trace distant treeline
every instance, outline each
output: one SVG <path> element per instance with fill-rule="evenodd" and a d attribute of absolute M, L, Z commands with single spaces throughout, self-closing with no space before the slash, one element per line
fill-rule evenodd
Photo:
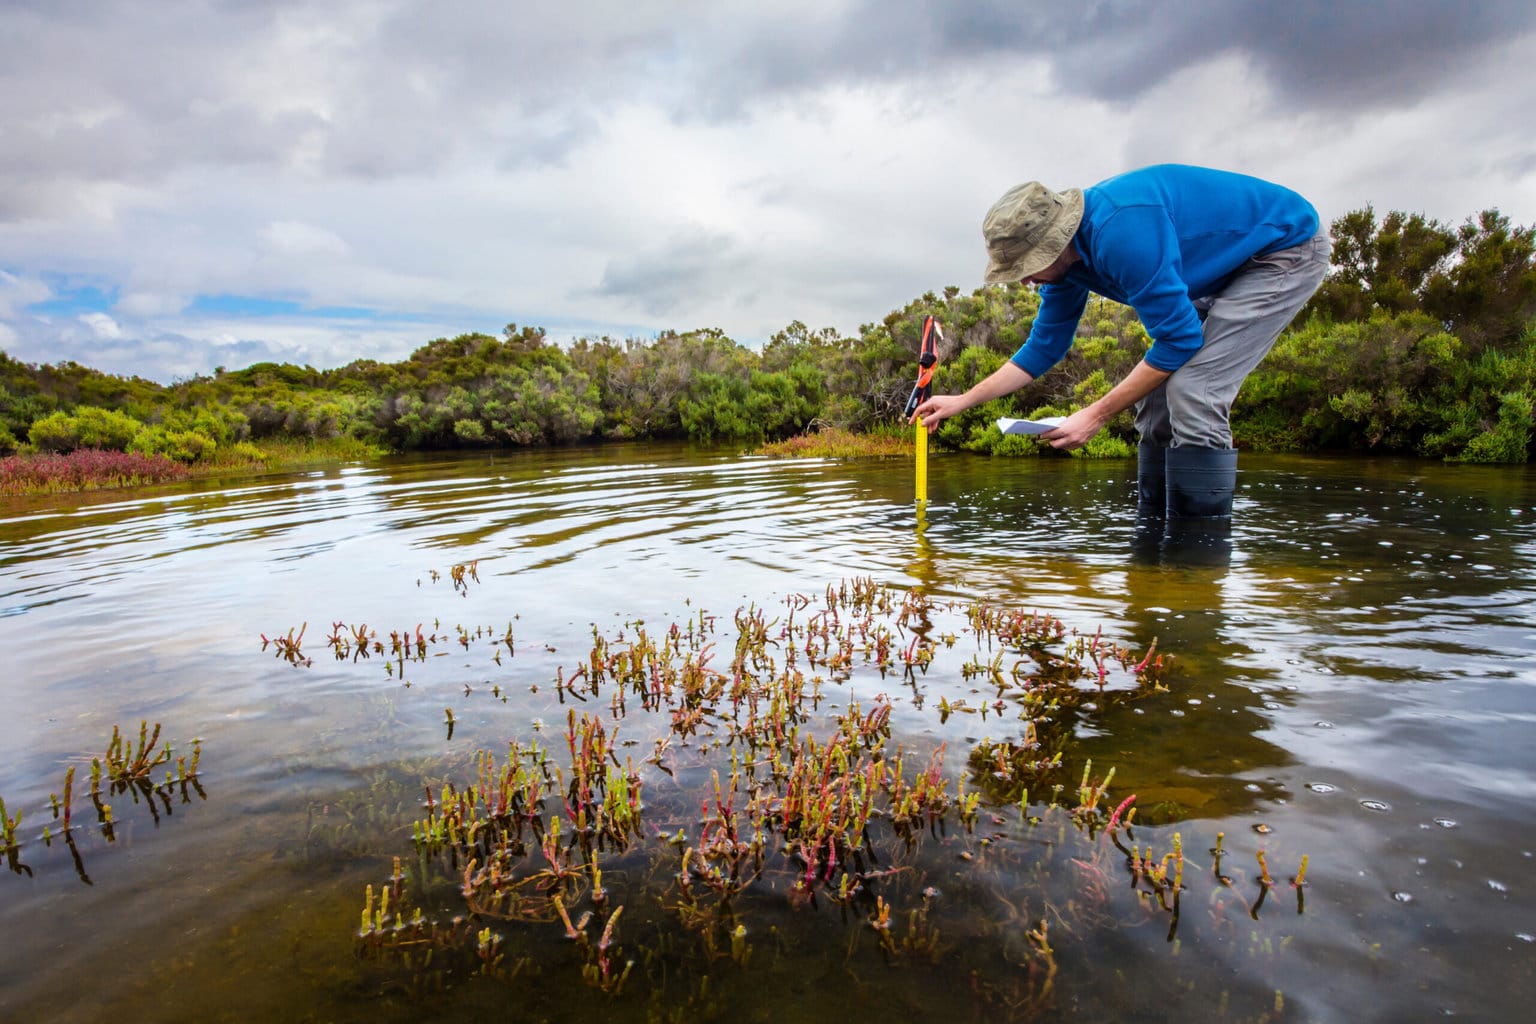
<path fill-rule="evenodd" d="M 74 363 L 27 365 L 0 354 L 0 454 L 99 448 L 202 461 L 221 449 L 271 439 L 353 438 L 402 451 L 576 443 L 615 439 L 687 439 L 751 444 L 830 426 L 867 433 L 903 429 L 899 415 L 913 381 L 921 318 L 938 316 L 947 336 L 934 384 L 939 392 L 961 391 L 999 366 L 1026 339 L 1039 303 L 1032 290 L 1014 285 L 925 295 L 850 337 L 793 323 L 755 351 L 714 330 L 664 333 L 653 339 L 586 338 L 563 348 L 548 342 L 543 329 L 509 324 L 500 338 L 477 333 L 430 342 L 399 363 L 359 360 L 334 370 L 268 362 L 166 385 L 101 373 Z M 1489 210 L 1457 227 L 1394 211 L 1381 219 L 1368 207 L 1333 222 L 1333 268 L 1326 283 L 1241 392 L 1233 420 L 1238 446 L 1254 450 L 1342 450 L 1410 453 L 1477 462 L 1526 462 L 1530 457 L 1536 383 L 1536 235 Z M 937 439 L 947 446 L 997 454 L 1040 452 L 1037 441 L 997 434 L 996 417 L 1063 414 L 1102 395 L 1141 359 L 1148 335 L 1129 308 L 1098 300 L 1089 304 L 1075 347 L 1056 369 L 1019 393 L 942 423 Z M 1120 415 L 1084 454 L 1128 454 L 1135 439 L 1128 414 Z"/>

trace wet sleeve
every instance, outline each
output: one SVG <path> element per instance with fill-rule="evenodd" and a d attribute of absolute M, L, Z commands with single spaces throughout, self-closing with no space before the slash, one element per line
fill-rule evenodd
<path fill-rule="evenodd" d="M 1086 286 L 1066 281 L 1041 286 L 1040 291 L 1040 304 L 1028 338 L 1010 360 L 1033 378 L 1038 378 L 1061 360 L 1072 345 L 1078 324 L 1085 308 L 1088 292 Z"/>
<path fill-rule="evenodd" d="M 1152 367 L 1170 372 L 1178 369 L 1199 350 L 1203 343 L 1202 325 L 1185 283 L 1177 235 L 1165 209 L 1158 207 L 1128 207 L 1117 212 L 1101 231 L 1099 246 L 1100 272 L 1118 284 L 1153 341 L 1145 360 Z"/>

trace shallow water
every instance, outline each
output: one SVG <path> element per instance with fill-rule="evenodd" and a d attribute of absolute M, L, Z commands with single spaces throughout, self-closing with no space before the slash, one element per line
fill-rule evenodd
<path fill-rule="evenodd" d="M 474 751 L 564 719 L 547 681 L 585 656 L 594 631 L 781 604 L 786 596 L 865 576 L 894 589 L 1050 611 L 1078 630 L 1173 654 L 1165 693 L 1079 720 L 1069 770 L 1114 766 L 1113 795 L 1135 795 L 1145 840 L 1164 850 L 1176 828 L 1207 871 L 1217 831 L 1237 857 L 1264 848 L 1276 877 L 1310 857 L 1304 907 L 1281 885 L 1259 918 L 1221 922 L 1215 889 L 1192 890 L 1175 942 L 1140 918 L 1128 883 L 1078 935 L 1060 938 L 1063 978 L 1049 1019 L 1281 1019 L 1338 1021 L 1518 1017 L 1536 995 L 1536 899 L 1532 898 L 1536 781 L 1536 477 L 1528 467 L 1471 468 L 1414 461 L 1245 456 L 1231 544 L 1138 544 L 1127 463 L 935 457 L 926 516 L 916 521 L 907 463 L 780 462 L 680 447 L 613 447 L 455 459 L 422 458 L 126 494 L 0 503 L 1 799 L 24 814 L 12 869 L 0 873 L 0 1020 L 451 1019 L 475 1014 L 571 1020 L 590 1009 L 536 931 L 523 938 L 549 965 L 512 986 L 479 979 L 428 996 L 354 949 L 362 889 L 408 853 L 423 780 L 445 778 Z M 765 910 L 757 926 L 759 987 L 722 981 L 687 1009 L 697 1019 L 836 1019 L 878 997 L 907 1012 L 956 1013 L 974 987 L 962 914 L 947 919 L 946 957 L 917 990 L 824 908 L 825 927 Z M 113 841 L 83 830 L 75 850 L 40 841 L 67 764 L 83 773 L 117 725 L 134 734 L 142 719 L 160 723 L 181 752 L 194 735 L 204 744 L 200 787 L 150 806 L 119 799 Z M 465 645 L 405 673 L 322 657 L 297 669 L 260 643 L 307 622 L 306 653 L 317 655 L 334 621 L 391 629 L 515 628 L 518 652 L 501 665 Z M 938 698 L 977 700 L 972 682 L 941 671 L 912 687 L 896 718 L 913 742 L 947 740 L 952 764 L 1001 721 L 932 717 Z M 993 869 L 1005 882 L 1027 876 L 1039 839 L 1012 817 Z M 681 1005 L 660 1005 L 637 988 L 601 1005 L 618 1017 L 665 1019 Z M 456 591 L 448 568 L 476 560 L 479 580 Z M 967 882 L 959 875 L 944 886 L 958 902 Z"/>

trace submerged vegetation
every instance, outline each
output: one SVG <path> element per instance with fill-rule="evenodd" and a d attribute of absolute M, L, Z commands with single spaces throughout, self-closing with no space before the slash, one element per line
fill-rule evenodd
<path fill-rule="evenodd" d="M 134 806 L 145 806 L 155 826 L 174 813 L 175 806 L 207 798 L 200 782 L 201 740 L 192 739 L 189 754 L 178 754 L 168 741 L 161 740 L 161 725 L 141 721 L 136 742 L 122 734 L 115 724 L 104 755 L 91 758 L 88 797 L 94 821 L 89 829 L 108 844 L 116 843 L 119 819 L 113 805 L 126 796 Z M 57 840 L 65 844 L 81 882 L 91 884 L 76 835 L 88 830 L 74 819 L 76 765 L 72 764 L 65 771 L 61 791 L 49 795 L 51 818 L 35 839 L 50 849 Z M 22 857 L 30 843 L 18 830 L 24 815 L 20 809 L 11 817 L 0 798 L 0 852 L 12 872 L 30 877 L 34 870 Z M 155 772 L 163 768 L 163 777 L 156 781 Z"/>
<path fill-rule="evenodd" d="M 0 451 L 33 458 L 88 449 L 130 453 L 199 467 L 230 459 L 243 466 L 270 463 L 274 444 L 305 446 L 288 459 L 348 453 L 312 444 L 349 444 L 352 458 L 383 450 L 467 449 L 628 439 L 674 439 L 754 445 L 811 433 L 805 451 L 850 454 L 870 446 L 846 438 L 896 426 L 911 384 L 923 316 L 938 316 L 948 338 L 932 385 L 940 392 L 961 391 L 999 367 L 1027 338 L 1039 302 L 1032 289 L 1013 285 L 927 294 L 849 336 L 792 323 L 757 350 L 713 330 L 667 331 L 651 339 L 582 338 L 563 348 L 549 342 L 542 328 L 509 324 L 500 338 L 478 333 L 433 340 L 398 363 L 361 359 L 332 370 L 266 362 L 171 384 L 107 375 L 76 364 L 30 365 L 0 355 Z M 1396 211 L 1379 220 L 1369 207 L 1334 221 L 1333 270 L 1314 299 L 1243 388 L 1232 421 L 1239 446 L 1265 450 L 1371 450 L 1480 462 L 1523 462 L 1530 457 L 1536 382 L 1536 233 L 1487 210 L 1457 228 Z M 1064 415 L 1102 396 L 1140 360 L 1150 341 L 1130 308 L 1095 299 L 1082 319 L 1077 344 L 1051 373 L 1012 396 L 984 404 L 942 423 L 935 437 L 941 446 L 999 455 L 1038 454 L 1040 442 L 998 434 L 996 417 Z M 1122 413 L 1079 455 L 1128 455 L 1135 438 L 1129 415 Z M 64 485 L 56 474 L 36 486 L 44 491 Z M 20 479 L 24 470 L 7 465 L 8 480 Z"/>
<path fill-rule="evenodd" d="M 1135 794 L 1112 793 L 1113 772 L 1073 758 L 1073 737 L 1099 715 L 1161 693 L 1167 656 L 1153 649 L 1134 653 L 1042 613 L 984 603 L 939 601 L 858 579 L 721 617 L 701 608 L 662 626 L 634 620 L 607 632 L 593 625 L 587 650 L 531 684 L 509 671 L 535 649 L 502 627 L 425 625 L 388 630 L 334 621 L 321 651 L 306 652 L 304 624 L 262 639 L 263 647 L 289 666 L 374 665 L 405 686 L 449 650 L 496 664 L 493 681 L 476 669 L 460 709 L 505 706 L 514 677 L 553 721 L 515 719 L 503 747 L 480 747 L 423 779 L 421 807 L 389 870 L 362 891 L 354 940 L 379 990 L 429 995 L 462 985 L 513 984 L 571 1012 L 589 998 L 667 1020 L 718 1015 L 813 985 L 820 999 L 839 987 L 817 979 L 830 968 L 858 991 L 878 983 L 888 1005 L 929 1006 L 970 1018 L 1037 1019 L 1069 997 L 1078 1007 L 1119 998 L 1099 990 L 1090 965 L 1105 934 L 1147 931 L 1163 943 L 1233 941 L 1258 958 L 1275 958 L 1285 941 L 1269 935 L 1262 908 L 1281 893 L 1295 894 L 1288 920 L 1304 910 L 1305 857 L 1287 880 L 1271 875 L 1272 850 L 1225 851 L 1219 832 L 1208 852 L 1191 850 L 1182 832 L 1136 825 Z M 1233 1019 L 1276 1019 L 1284 997 L 1271 990 Z M 474 562 L 446 574 L 462 594 L 479 578 Z M 1181 905 L 1194 898 L 1196 924 L 1181 926 Z M 445 740 L 452 746 L 456 714 L 447 708 Z"/>

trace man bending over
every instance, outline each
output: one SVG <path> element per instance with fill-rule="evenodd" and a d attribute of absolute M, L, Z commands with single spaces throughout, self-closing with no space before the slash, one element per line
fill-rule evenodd
<path fill-rule="evenodd" d="M 1071 347 L 1090 291 L 1133 307 L 1153 342 L 1141 363 L 1103 397 L 1071 415 L 1042 439 L 1063 450 L 1083 446 L 1116 414 L 1134 405 L 1139 445 L 1139 513 L 1172 518 L 1230 517 L 1236 470 L 1229 415 L 1240 386 L 1319 285 L 1329 265 L 1330 245 L 1313 205 L 1295 192 L 1258 178 L 1194 166 L 1158 165 L 1115 176 L 1089 188 L 1055 192 L 1034 181 L 1005 192 L 984 217 L 983 232 L 989 257 L 984 280 L 990 284 L 1011 281 L 1039 285 L 1040 304 L 1030 335 L 1011 360 L 962 395 L 934 395 L 915 410 L 929 428 L 967 408 L 1013 393 L 1053 367 Z"/>

